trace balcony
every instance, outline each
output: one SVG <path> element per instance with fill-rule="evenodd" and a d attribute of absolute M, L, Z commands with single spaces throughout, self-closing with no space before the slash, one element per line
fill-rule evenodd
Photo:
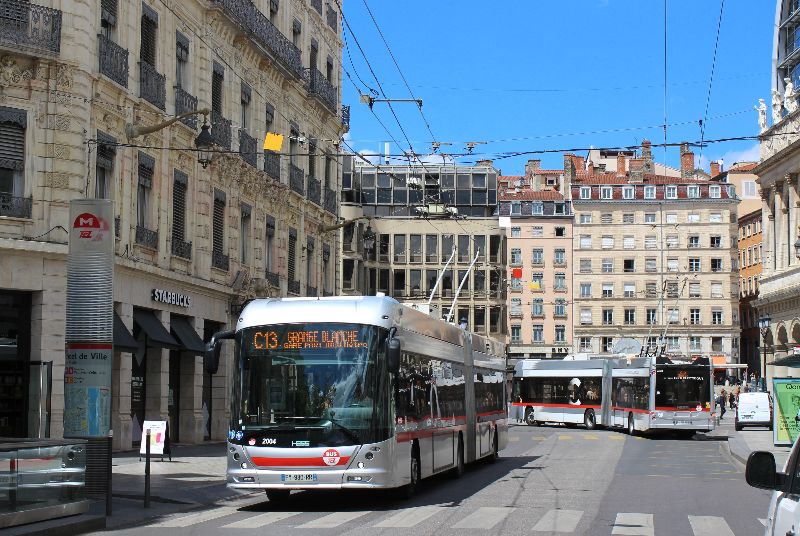
<path fill-rule="evenodd" d="M 187 92 L 179 87 L 175 87 L 175 115 L 179 115 L 187 112 L 196 111 L 197 109 L 197 98 Z M 194 130 L 197 128 L 197 116 L 195 115 L 182 118 L 180 121 Z"/>
<path fill-rule="evenodd" d="M 128 82 L 128 51 L 101 34 L 98 34 L 99 46 L 99 67 L 100 73 L 122 86 L 127 88 Z"/>
<path fill-rule="evenodd" d="M 312 202 L 318 205 L 321 205 L 321 184 L 319 180 L 314 178 L 309 178 L 308 184 L 307 199 Z"/>
<path fill-rule="evenodd" d="M 350 105 L 341 105 L 341 118 L 342 126 L 347 130 L 349 130 L 350 114 Z"/>
<path fill-rule="evenodd" d="M 290 185 L 291 189 L 302 196 L 305 195 L 304 173 L 302 169 L 291 163 L 289 164 L 290 178 Z"/>
<path fill-rule="evenodd" d="M 272 287 L 276 288 L 276 289 L 280 287 L 280 278 L 279 274 L 268 271 L 265 274 L 265 278 L 269 283 Z"/>
<path fill-rule="evenodd" d="M 231 146 L 231 121 L 224 118 L 220 112 L 216 111 L 212 111 L 211 116 L 211 124 L 212 122 L 211 135 L 214 143 L 224 149 L 230 150 Z"/>
<path fill-rule="evenodd" d="M 317 98 L 322 104 L 326 106 L 331 113 L 335 115 L 337 108 L 337 90 L 323 74 L 317 69 L 313 67 L 309 71 L 309 94 Z"/>
<path fill-rule="evenodd" d="M 212 0 L 212 3 L 218 5 L 229 19 L 242 29 L 252 41 L 256 45 L 264 52 L 275 59 L 294 77 L 299 80 L 303 78 L 303 70 L 300 50 L 276 28 L 264 14 L 249 0 Z"/>
<path fill-rule="evenodd" d="M 239 153 L 241 157 L 245 162 L 254 167 L 257 167 L 257 154 L 258 148 L 256 139 L 251 136 L 244 130 L 240 128 L 239 133 Z"/>
<path fill-rule="evenodd" d="M 32 211 L 32 198 L 13 197 L 5 193 L 0 193 L 0 217 L 9 217 L 31 219 Z"/>
<path fill-rule="evenodd" d="M 230 260 L 229 256 L 222 253 L 222 251 L 216 250 L 212 250 L 212 267 L 220 270 L 229 271 Z"/>
<path fill-rule="evenodd" d="M 136 230 L 135 239 L 135 243 L 151 249 L 158 249 L 158 232 L 137 225 Z"/>
<path fill-rule="evenodd" d="M 325 191 L 324 205 L 324 209 L 328 212 L 335 215 L 336 213 L 337 205 L 336 192 L 330 188 L 326 188 Z"/>
<path fill-rule="evenodd" d="M 264 171 L 272 178 L 276 181 L 280 182 L 281 178 L 281 168 L 280 155 L 272 151 L 264 151 Z"/>
<path fill-rule="evenodd" d="M 292 280 L 288 281 L 288 293 L 293 294 L 299 296 L 300 292 L 300 282 L 298 281 L 290 281 Z"/>
<path fill-rule="evenodd" d="M 62 16 L 61 11 L 42 6 L 31 4 L 22 0 L 0 0 L 0 11 L 3 15 L 0 19 L 0 43 L 9 47 L 30 50 L 39 54 L 48 55 L 58 55 L 60 51 Z"/>
<path fill-rule="evenodd" d="M 171 247 L 172 255 L 178 257 L 191 260 L 192 256 L 192 242 L 186 242 L 175 237 L 172 237 Z"/>
<path fill-rule="evenodd" d="M 523 316 L 523 311 L 520 309 L 511 309 L 509 313 L 510 317 L 513 318 L 522 318 Z"/>
<path fill-rule="evenodd" d="M 165 76 L 161 74 L 151 65 L 145 62 L 139 62 L 140 72 L 140 87 L 139 96 L 162 110 L 165 110 L 166 92 L 166 81 Z"/>

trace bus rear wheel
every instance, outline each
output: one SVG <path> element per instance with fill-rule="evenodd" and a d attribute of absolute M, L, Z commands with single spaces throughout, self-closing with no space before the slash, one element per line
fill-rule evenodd
<path fill-rule="evenodd" d="M 635 423 L 634 418 L 632 413 L 629 413 L 628 420 L 627 432 L 629 436 L 634 436 L 636 432 L 635 427 Z"/>
<path fill-rule="evenodd" d="M 456 457 L 456 462 L 455 467 L 453 473 L 453 478 L 460 478 L 464 474 L 465 470 L 464 454 L 463 443 L 463 439 L 460 433 L 458 439 Z"/>
<path fill-rule="evenodd" d="M 490 461 L 493 463 L 499 459 L 499 445 L 498 432 L 495 426 L 493 436 L 493 451 L 490 457 Z"/>
<path fill-rule="evenodd" d="M 588 408 L 584 415 L 584 424 L 587 430 L 592 430 L 596 427 L 596 423 L 594 410 Z"/>
<path fill-rule="evenodd" d="M 536 420 L 534 414 L 534 412 L 531 408 L 527 413 L 525 419 L 526 424 L 530 426 L 533 426 L 538 424 Z"/>

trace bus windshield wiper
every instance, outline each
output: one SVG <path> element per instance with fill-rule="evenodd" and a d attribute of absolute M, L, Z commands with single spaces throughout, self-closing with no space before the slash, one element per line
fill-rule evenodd
<path fill-rule="evenodd" d="M 352 440 L 359 444 L 362 443 L 357 433 L 341 424 L 338 420 L 332 418 L 328 418 L 328 420 L 339 428 Z"/>

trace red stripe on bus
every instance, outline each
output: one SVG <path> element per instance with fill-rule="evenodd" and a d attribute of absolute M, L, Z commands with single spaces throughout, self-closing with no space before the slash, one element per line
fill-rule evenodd
<path fill-rule="evenodd" d="M 520 403 L 516 402 L 511 404 L 514 406 L 528 407 L 531 406 L 540 407 L 567 408 L 580 408 L 601 409 L 601 405 L 591 405 L 583 404 L 579 405 L 569 404 L 556 404 L 534 403 Z"/>
<path fill-rule="evenodd" d="M 614 411 L 625 411 L 635 413 L 646 414 L 650 414 L 649 410 L 637 409 L 632 408 L 616 407 L 614 407 L 610 408 Z"/>
<path fill-rule="evenodd" d="M 661 411 L 677 411 L 696 412 L 696 409 L 686 408 L 682 408 L 667 406 L 660 407 L 656 406 L 654 410 Z M 702 408 L 701 411 L 706 412 L 710 412 L 710 408 Z"/>
<path fill-rule="evenodd" d="M 262 467 L 328 467 L 328 465 L 321 456 L 310 458 L 282 458 L 260 457 L 252 457 L 251 459 L 255 465 Z M 349 460 L 351 456 L 341 456 L 336 466 L 345 465 Z"/>

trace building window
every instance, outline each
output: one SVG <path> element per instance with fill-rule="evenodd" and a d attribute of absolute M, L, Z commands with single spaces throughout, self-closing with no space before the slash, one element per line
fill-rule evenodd
<path fill-rule="evenodd" d="M 543 325 L 539 324 L 533 324 L 532 327 L 532 342 L 536 343 L 540 343 L 544 341 L 543 332 Z"/>
<path fill-rule="evenodd" d="M 691 310 L 690 308 L 690 324 L 694 324 L 693 325 L 701 323 L 700 318 L 700 309 L 696 308 L 692 308 Z"/>
<path fill-rule="evenodd" d="M 677 213 L 667 213 L 666 216 L 666 223 L 670 224 L 674 224 L 678 223 L 678 217 Z"/>
<path fill-rule="evenodd" d="M 689 213 L 687 216 L 687 222 L 692 223 L 696 223 L 700 221 L 700 215 L 697 213 Z"/>
<path fill-rule="evenodd" d="M 721 223 L 722 221 L 722 215 L 719 213 L 713 213 L 709 214 L 709 222 L 712 223 Z"/>
<path fill-rule="evenodd" d="M 541 215 L 543 215 L 543 204 L 540 202 L 534 202 L 532 205 L 532 215 L 536 216 Z"/>
<path fill-rule="evenodd" d="M 111 196 L 111 189 L 113 182 L 113 175 L 114 163 L 116 155 L 116 140 L 113 138 L 98 131 L 97 138 L 96 175 L 95 197 L 101 199 L 109 199 Z M 6 185 L 2 185 L 5 169 L 0 168 L 0 194 L 5 193 L 10 193 L 14 196 L 13 179 Z M 3 134 L 8 130 L 8 124 L 0 124 L 0 154 L 8 155 L 3 138 Z M 8 169 L 9 174 L 13 177 L 14 170 Z M 22 139 L 24 148 L 24 136 Z"/>
<path fill-rule="evenodd" d="M 721 337 L 712 337 L 712 351 L 715 352 L 719 352 L 723 351 L 723 338 Z"/>
<path fill-rule="evenodd" d="M 624 285 L 624 291 L 623 296 L 627 298 L 634 298 L 636 295 L 636 289 L 635 291 L 636 286 L 634 282 L 625 282 Z"/>
<path fill-rule="evenodd" d="M 112 34 L 113 30 L 116 26 L 118 9 L 118 0 L 101 0 L 101 32 L 103 36 L 109 39 L 112 39 Z"/>
<path fill-rule="evenodd" d="M 582 308 L 580 312 L 580 325 L 592 325 L 592 312 L 590 308 Z"/>
<path fill-rule="evenodd" d="M 543 304 L 543 298 L 532 299 L 531 305 L 532 309 L 532 317 L 544 317 Z"/>
<path fill-rule="evenodd" d="M 591 298 L 592 296 L 592 284 L 590 283 L 581 283 L 580 286 L 580 296 L 583 298 Z"/>
<path fill-rule="evenodd" d="M 512 201 L 511 204 L 511 215 L 521 215 L 521 202 L 516 201 Z"/>
<path fill-rule="evenodd" d="M 224 192 L 214 189 L 214 196 L 212 226 L 212 252 L 219 255 L 224 255 L 224 240 L 225 216 L 226 196 Z"/>
<path fill-rule="evenodd" d="M 624 308 L 624 325 L 633 325 L 636 323 L 635 316 L 635 308 Z"/>
<path fill-rule="evenodd" d="M 317 286 L 316 281 L 316 271 L 315 240 L 311 237 L 307 237 L 306 254 L 306 293 L 313 293 Z"/>
<path fill-rule="evenodd" d="M 394 256 L 393 258 L 395 263 L 406 263 L 406 235 L 398 234 L 393 237 L 394 247 L 393 252 Z"/>
<path fill-rule="evenodd" d="M 580 259 L 580 272 L 583 273 L 591 273 L 592 271 L 592 259 Z"/>
<path fill-rule="evenodd" d="M 517 343 L 521 342 L 521 326 L 519 325 L 512 325 L 511 328 L 511 342 L 513 343 Z"/>
<path fill-rule="evenodd" d="M 756 182 L 751 180 L 747 180 L 742 182 L 743 192 L 743 198 L 755 198 L 758 196 Z"/>
<path fill-rule="evenodd" d="M 623 271 L 626 273 L 630 273 L 635 272 L 635 259 L 624 259 L 623 264 Z"/>
<path fill-rule="evenodd" d="M 723 313 L 721 309 L 713 309 L 711 313 L 712 315 L 712 322 L 710 322 L 714 325 L 719 325 L 723 324 Z"/>
<path fill-rule="evenodd" d="M 188 89 L 188 84 L 190 80 L 188 73 L 189 45 L 188 39 L 182 34 L 180 32 L 176 32 L 176 88 Z"/>
<path fill-rule="evenodd" d="M 581 214 L 579 220 L 581 224 L 591 224 L 592 222 L 592 214 Z"/>
<path fill-rule="evenodd" d="M 627 200 L 631 200 L 634 199 L 634 187 L 630 186 L 626 186 L 622 188 L 623 198 L 623 199 Z"/>
<path fill-rule="evenodd" d="M 602 249 L 613 249 L 614 247 L 614 236 L 605 235 L 603 236 L 602 237 Z"/>
<path fill-rule="evenodd" d="M 601 271 L 603 273 L 613 273 L 614 270 L 613 259 L 609 258 L 604 258 L 603 260 L 602 258 Z"/>
<path fill-rule="evenodd" d="M 671 234 L 666 236 L 666 244 L 667 248 L 669 248 L 674 249 L 679 247 L 679 238 L 677 234 Z"/>
<path fill-rule="evenodd" d="M 591 235 L 581 235 L 580 238 L 580 249 L 591 249 L 592 245 Z"/>
<path fill-rule="evenodd" d="M 644 218 L 644 222 L 647 223 L 656 223 L 656 214 L 654 213 L 645 213 Z"/>
<path fill-rule="evenodd" d="M 583 352 L 587 352 L 591 351 L 592 347 L 591 346 L 591 337 L 580 337 L 579 340 L 579 350 Z"/>
<path fill-rule="evenodd" d="M 565 336 L 565 326 L 563 325 L 556 325 L 555 328 L 555 343 L 564 343 L 566 339 Z"/>
<path fill-rule="evenodd" d="M 559 265 L 565 265 L 566 263 L 565 254 L 565 250 L 561 248 L 558 248 L 554 250 L 554 264 Z"/>
<path fill-rule="evenodd" d="M 698 282 L 690 282 L 689 285 L 689 297 L 692 298 L 699 298 L 700 296 L 700 283 Z"/>
<path fill-rule="evenodd" d="M 614 338 L 612 337 L 602 337 L 601 340 L 602 351 L 605 352 L 611 352 L 613 348 Z"/>
<path fill-rule="evenodd" d="M 214 61 L 212 73 L 211 102 L 212 115 L 215 114 L 222 118 L 223 115 L 223 99 L 224 77 L 224 68 Z"/>
<path fill-rule="evenodd" d="M 670 272 L 677 272 L 679 267 L 678 260 L 677 258 L 672 257 L 667 259 L 667 271 Z"/>
<path fill-rule="evenodd" d="M 543 265 L 543 249 L 539 248 L 532 249 L 532 264 L 537 265 Z M 512 251 L 512 257 L 513 255 L 513 250 Z"/>
<path fill-rule="evenodd" d="M 714 272 L 719 272 L 723 271 L 723 263 L 721 258 L 712 258 L 711 261 L 711 271 Z"/>
<path fill-rule="evenodd" d="M 601 187 L 601 199 L 605 200 L 609 200 L 612 199 L 612 192 L 613 192 L 611 187 L 607 187 L 603 186 L 605 187 Z"/>
<path fill-rule="evenodd" d="M 613 223 L 613 215 L 610 213 L 602 213 L 601 216 L 601 223 L 605 224 L 609 224 Z"/>
<path fill-rule="evenodd" d="M 580 188 L 580 199 L 591 199 L 591 187 L 583 186 L 581 187 Z"/>
<path fill-rule="evenodd" d="M 605 298 L 609 298 L 613 297 L 613 283 L 603 283 L 602 286 L 602 297 Z"/>
<path fill-rule="evenodd" d="M 512 227 L 511 230 L 511 237 L 513 238 L 517 238 L 521 237 L 521 228 L 519 227 Z"/>
<path fill-rule="evenodd" d="M 532 232 L 532 236 L 535 237 L 543 237 L 543 227 L 541 226 L 534 226 L 531 228 Z"/>
<path fill-rule="evenodd" d="M 510 287 L 512 291 L 518 291 L 522 289 L 522 287 L 521 278 L 515 277 L 517 276 L 512 275 L 510 283 Z"/>
<path fill-rule="evenodd" d="M 680 293 L 679 288 L 679 283 L 676 281 L 666 281 L 666 292 L 668 298 L 678 298 Z"/>
<path fill-rule="evenodd" d="M 680 349 L 679 338 L 680 337 L 674 336 L 668 336 L 667 339 L 667 348 L 670 350 L 678 350 Z"/>
<path fill-rule="evenodd" d="M 623 214 L 623 223 L 627 224 L 631 224 L 635 223 L 635 215 L 631 213 L 627 213 Z"/>
<path fill-rule="evenodd" d="M 274 262 L 274 258 L 275 254 L 274 250 L 275 244 L 275 219 L 273 216 L 267 215 L 265 225 L 265 245 L 264 249 L 265 271 L 268 273 L 275 273 Z"/>
<path fill-rule="evenodd" d="M 558 317 L 562 317 L 566 316 L 566 299 L 562 298 L 557 298 L 554 302 L 554 316 Z"/>
<path fill-rule="evenodd" d="M 531 290 L 537 291 L 544 290 L 543 279 L 543 274 L 538 272 L 533 272 L 531 278 Z"/>
<path fill-rule="evenodd" d="M 554 229 L 555 237 L 565 237 L 566 235 L 566 228 L 561 226 L 556 226 Z"/>
<path fill-rule="evenodd" d="M 436 263 L 438 255 L 438 235 L 432 234 L 428 234 L 425 238 L 426 260 L 430 263 Z"/>
<path fill-rule="evenodd" d="M 699 236 L 695 235 L 690 235 L 688 238 L 688 243 L 687 247 L 690 248 L 699 248 L 700 246 L 700 241 Z"/>
<path fill-rule="evenodd" d="M 645 186 L 644 191 L 644 198 L 647 199 L 655 199 L 656 197 L 656 190 L 655 186 Z"/>
<path fill-rule="evenodd" d="M 240 206 L 240 257 L 240 263 L 245 266 L 249 261 L 250 239 L 251 217 L 251 206 L 245 203 L 241 203 Z"/>
<path fill-rule="evenodd" d="M 627 235 L 623 237 L 623 249 L 635 249 L 635 240 L 634 236 L 628 235 Z"/>
<path fill-rule="evenodd" d="M 687 187 L 687 197 L 690 198 L 699 198 L 699 187 L 695 185 L 691 185 Z"/>
<path fill-rule="evenodd" d="M 713 199 L 716 199 L 721 197 L 721 191 L 720 186 L 716 185 L 711 185 L 713 186 L 709 186 L 709 197 Z"/>
<path fill-rule="evenodd" d="M 655 325 L 657 322 L 657 309 L 655 308 L 647 308 L 646 311 L 646 323 L 649 325 Z"/>
<path fill-rule="evenodd" d="M 700 258 L 689 258 L 689 271 L 692 272 L 699 272 L 700 270 Z"/>
<path fill-rule="evenodd" d="M 174 170 L 173 189 L 172 218 L 172 230 L 173 252 L 178 244 L 182 245 L 186 240 L 185 232 L 186 226 L 186 198 L 188 182 L 188 175 L 177 170 Z"/>
<path fill-rule="evenodd" d="M 713 248 L 721 248 L 722 246 L 722 237 L 719 235 L 714 235 L 710 236 L 710 247 Z"/>
<path fill-rule="evenodd" d="M 242 81 L 240 91 L 241 96 L 240 101 L 240 127 L 246 131 L 249 130 L 251 91 L 250 86 Z M 309 159 L 313 158 L 312 152 L 313 144 L 309 142 Z M 314 177 L 313 169 L 310 165 L 309 168 L 309 174 Z"/>
<path fill-rule="evenodd" d="M 657 259 L 655 258 L 650 257 L 645 259 L 645 271 L 648 272 L 656 272 L 657 270 Z"/>
<path fill-rule="evenodd" d="M 139 152 L 138 165 L 137 207 L 137 226 L 143 228 L 148 229 L 150 216 L 149 211 L 149 199 L 154 171 L 155 159 L 144 153 Z"/>
<path fill-rule="evenodd" d="M 417 234 L 413 234 L 409 236 L 410 259 L 410 263 L 422 263 L 422 235 Z"/>
<path fill-rule="evenodd" d="M 143 13 L 141 19 L 141 31 L 140 54 L 140 60 L 155 68 L 156 62 L 157 23 L 157 14 L 150 8 L 143 4 Z"/>
<path fill-rule="evenodd" d="M 677 186 L 673 185 L 668 185 L 665 189 L 665 195 L 666 199 L 677 199 Z"/>
<path fill-rule="evenodd" d="M 667 312 L 668 314 L 668 323 L 671 324 L 678 324 L 679 322 L 679 309 L 675 308 L 669 308 Z"/>
<path fill-rule="evenodd" d="M 647 298 L 653 298 L 657 297 L 657 283 L 653 282 L 646 282 L 645 287 L 645 294 Z"/>
<path fill-rule="evenodd" d="M 554 278 L 554 290 L 566 290 L 566 282 L 564 273 L 555 273 Z"/>
<path fill-rule="evenodd" d="M 603 325 L 613 325 L 613 309 L 605 309 L 605 307 L 602 311 L 602 321 Z"/>
<path fill-rule="evenodd" d="M 645 237 L 645 249 L 656 249 L 657 247 L 657 237 L 654 235 L 648 235 L 646 236 Z"/>
<path fill-rule="evenodd" d="M 522 257 L 520 248 L 512 248 L 511 251 L 510 262 L 512 266 L 522 266 Z"/>
<path fill-rule="evenodd" d="M 701 351 L 702 347 L 701 346 L 701 338 L 697 336 L 690 336 L 689 339 L 689 347 L 690 351 Z"/>

